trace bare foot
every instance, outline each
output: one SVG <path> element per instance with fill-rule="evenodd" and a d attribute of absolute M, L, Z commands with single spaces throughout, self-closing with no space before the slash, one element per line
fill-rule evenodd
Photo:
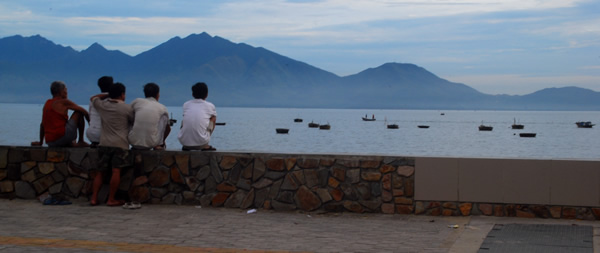
<path fill-rule="evenodd" d="M 98 205 L 98 201 L 96 200 L 91 200 L 90 203 L 91 206 L 95 206 Z"/>

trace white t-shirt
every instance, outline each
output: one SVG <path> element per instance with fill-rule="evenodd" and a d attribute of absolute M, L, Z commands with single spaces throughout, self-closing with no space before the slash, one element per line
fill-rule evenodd
<path fill-rule="evenodd" d="M 135 147 L 140 147 L 151 148 L 163 144 L 163 139 L 165 127 L 168 122 L 169 115 L 166 107 L 158 102 L 155 98 L 152 97 L 148 98 L 137 98 L 130 104 L 134 113 L 134 122 L 132 128 L 129 133 L 128 138 L 130 144 Z"/>
<path fill-rule="evenodd" d="M 102 127 L 101 120 L 100 116 L 96 109 L 93 105 L 93 102 L 90 101 L 89 106 L 89 126 L 86 130 L 86 136 L 90 142 L 95 142 L 99 143 L 100 141 L 100 135 Z M 100 93 L 103 94 L 108 94 L 106 93 Z"/>
<path fill-rule="evenodd" d="M 183 104 L 183 116 L 181 128 L 178 135 L 178 139 L 183 146 L 202 146 L 208 144 L 210 140 L 210 132 L 206 130 L 209 126 L 210 117 L 217 116 L 215 107 L 213 104 L 202 99 L 192 99 Z"/>

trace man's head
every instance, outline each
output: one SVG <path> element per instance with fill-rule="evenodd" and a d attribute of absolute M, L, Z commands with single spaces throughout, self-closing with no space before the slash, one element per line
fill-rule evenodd
<path fill-rule="evenodd" d="M 55 81 L 51 83 L 51 85 L 50 90 L 53 97 L 57 97 L 62 96 L 63 98 L 67 98 L 66 86 L 64 82 L 60 81 Z"/>
<path fill-rule="evenodd" d="M 109 92 L 109 97 L 112 99 L 120 99 L 125 100 L 125 94 L 126 90 L 125 86 L 121 83 L 117 82 L 110 87 Z"/>
<path fill-rule="evenodd" d="M 110 88 L 113 84 L 113 78 L 110 76 L 102 76 L 102 77 L 98 79 L 98 85 L 101 91 L 101 92 L 105 93 L 109 92 Z"/>
<path fill-rule="evenodd" d="M 146 98 L 154 97 L 158 101 L 160 89 L 158 85 L 154 83 L 149 83 L 145 85 L 143 90 Z"/>
<path fill-rule="evenodd" d="M 202 82 L 199 82 L 192 86 L 193 97 L 197 99 L 206 99 L 208 94 L 208 88 L 206 84 Z"/>

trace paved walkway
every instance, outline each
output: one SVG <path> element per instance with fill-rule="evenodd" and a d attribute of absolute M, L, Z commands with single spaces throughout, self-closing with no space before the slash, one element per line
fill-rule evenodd
<path fill-rule="evenodd" d="M 76 202 L 72 205 L 58 206 L 45 206 L 33 200 L 0 200 L 0 252 L 237 252 L 477 252 L 487 234 L 495 224 L 541 224 L 590 225 L 594 227 L 594 249 L 599 250 L 600 222 L 568 220 L 505 218 L 477 216 L 469 217 L 441 217 L 406 215 L 362 214 L 315 214 L 296 212 L 276 212 L 259 210 L 255 213 L 249 213 L 245 210 L 220 208 L 201 208 L 193 206 L 159 205 L 145 205 L 139 210 L 126 210 L 119 207 L 90 206 L 85 202 Z"/>

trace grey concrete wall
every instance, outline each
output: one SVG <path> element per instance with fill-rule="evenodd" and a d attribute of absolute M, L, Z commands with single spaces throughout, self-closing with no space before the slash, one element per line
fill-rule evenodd
<path fill-rule="evenodd" d="M 415 162 L 415 201 L 444 201 L 494 203 L 579 206 L 596 207 L 600 206 L 600 161 L 562 160 L 506 159 L 454 158 L 438 158 L 416 157 Z"/>

